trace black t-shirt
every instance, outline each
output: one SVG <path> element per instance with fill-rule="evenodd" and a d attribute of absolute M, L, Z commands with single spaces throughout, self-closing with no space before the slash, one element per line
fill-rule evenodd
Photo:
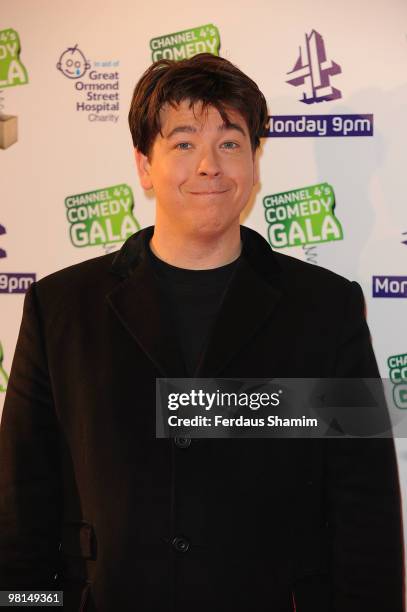
<path fill-rule="evenodd" d="M 237 265 L 238 259 L 231 263 L 214 269 L 204 270 L 192 270 L 175 267 L 161 260 L 149 249 L 151 259 L 161 291 L 166 297 L 168 307 L 174 321 L 177 336 L 188 375 L 192 376 L 207 342 L 224 294 L 234 270 Z"/>

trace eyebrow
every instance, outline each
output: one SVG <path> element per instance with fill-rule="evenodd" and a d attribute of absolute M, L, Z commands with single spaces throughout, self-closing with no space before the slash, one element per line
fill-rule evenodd
<path fill-rule="evenodd" d="M 176 127 L 172 129 L 166 137 L 168 139 L 175 135 L 179 133 L 195 133 L 198 131 L 196 127 L 192 125 L 182 125 Z M 219 126 L 218 130 L 221 131 L 235 130 L 239 132 L 244 136 L 246 135 L 245 130 L 238 124 L 230 122 L 229 124 L 224 123 Z"/>

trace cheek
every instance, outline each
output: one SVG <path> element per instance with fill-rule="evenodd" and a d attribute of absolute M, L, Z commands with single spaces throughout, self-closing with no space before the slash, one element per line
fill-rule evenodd
<path fill-rule="evenodd" d="M 160 170 L 159 175 L 159 181 L 163 186 L 164 189 L 170 190 L 174 190 L 180 187 L 188 180 L 190 176 L 190 172 L 189 165 L 186 159 L 184 163 L 169 163 L 163 164 Z"/>
<path fill-rule="evenodd" d="M 246 194 L 252 190 L 254 182 L 254 170 L 246 164 L 238 168 L 235 175 L 235 179 L 238 189 L 239 193 Z"/>
<path fill-rule="evenodd" d="M 184 171 L 170 166 L 171 165 L 163 165 L 158 173 L 152 176 L 152 180 L 153 188 L 157 197 L 164 196 L 170 196 L 175 199 L 178 192 L 184 181 Z"/>

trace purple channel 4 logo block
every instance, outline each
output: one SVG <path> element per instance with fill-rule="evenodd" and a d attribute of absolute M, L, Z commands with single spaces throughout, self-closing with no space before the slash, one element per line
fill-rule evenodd
<path fill-rule="evenodd" d="M 30 286 L 36 279 L 36 273 L 0 273 L 0 293 L 6 293 L 10 294 L 15 293 L 26 293 Z"/>
<path fill-rule="evenodd" d="M 373 297 L 390 298 L 407 298 L 407 276 L 373 276 Z"/>
<path fill-rule="evenodd" d="M 0 258 L 5 258 L 7 255 L 6 251 L 4 249 L 0 248 Z M 0 235 L 6 234 L 6 229 L 1 223 L 0 226 Z"/>
<path fill-rule="evenodd" d="M 373 136 L 374 132 L 374 118 L 373 114 L 329 114 L 325 115 L 274 115 L 269 117 L 269 122 L 268 131 L 263 135 L 266 137 L 364 137 Z"/>
<path fill-rule="evenodd" d="M 290 77 L 286 82 L 296 87 L 303 87 L 302 97 L 300 101 L 306 104 L 319 103 L 323 101 L 332 101 L 342 97 L 341 91 L 331 85 L 330 78 L 341 73 L 341 67 L 335 62 L 327 59 L 324 41 L 322 35 L 313 29 L 310 34 L 305 34 L 305 43 L 300 46 L 298 58 L 292 70 L 287 73 Z"/>

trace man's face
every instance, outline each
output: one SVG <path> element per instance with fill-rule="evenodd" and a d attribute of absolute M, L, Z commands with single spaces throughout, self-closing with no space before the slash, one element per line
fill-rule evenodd
<path fill-rule="evenodd" d="M 185 234 L 205 236 L 221 235 L 231 228 L 239 225 L 239 216 L 249 199 L 253 186 L 257 181 L 255 162 L 246 121 L 239 113 L 233 110 L 227 111 L 230 125 L 226 126 L 215 107 L 208 107 L 203 112 L 201 103 L 189 109 L 189 101 L 183 101 L 175 108 L 170 105 L 164 106 L 160 113 L 162 135 L 158 134 L 154 142 L 149 158 L 136 151 L 136 158 L 142 186 L 146 189 L 154 188 L 157 208 L 157 223 L 162 223 L 167 229 L 173 226 Z"/>

